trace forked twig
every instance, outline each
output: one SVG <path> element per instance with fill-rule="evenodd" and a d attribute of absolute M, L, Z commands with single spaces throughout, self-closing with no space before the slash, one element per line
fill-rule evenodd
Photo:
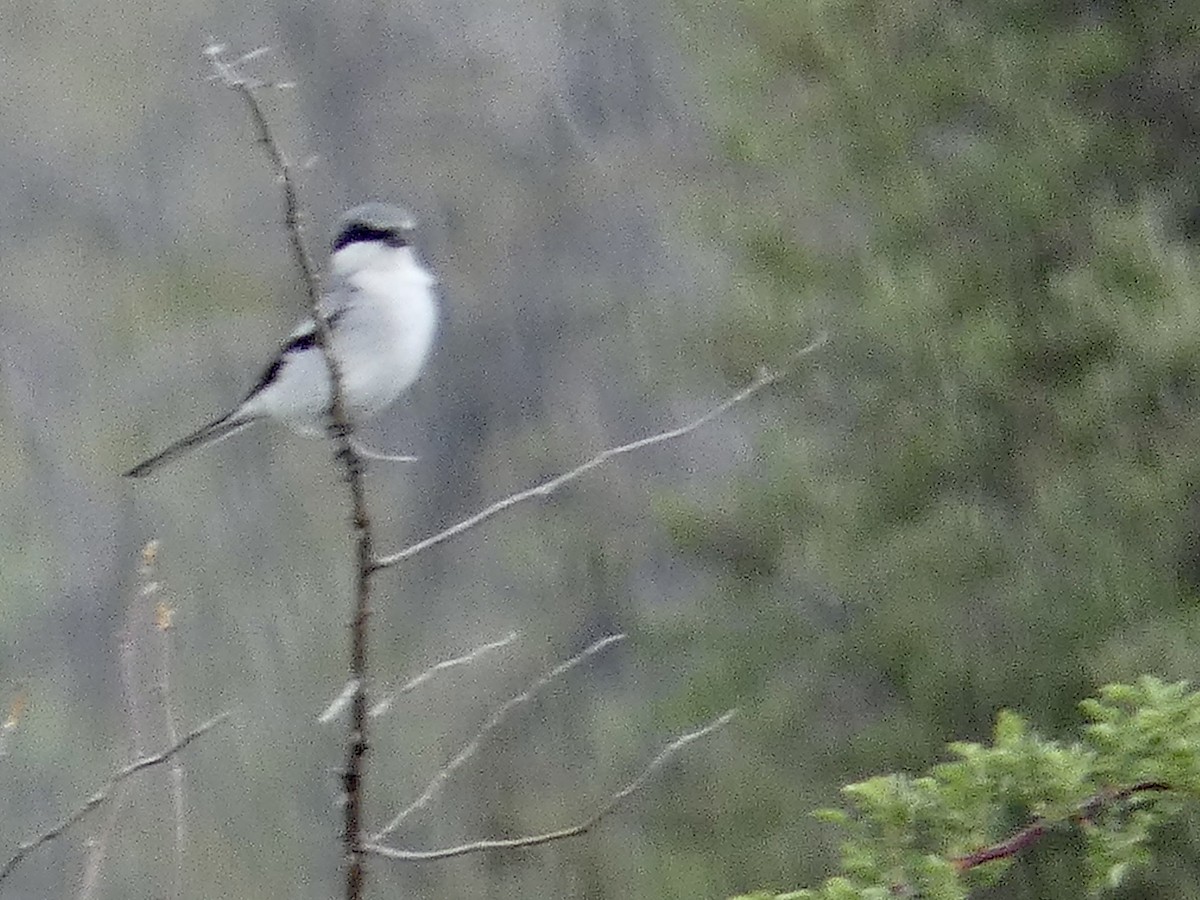
<path fill-rule="evenodd" d="M 293 255 L 308 294 L 309 305 L 315 310 L 319 302 L 319 283 L 317 269 L 304 241 L 300 199 L 293 166 L 274 137 L 270 123 L 260 103 L 258 91 L 265 84 L 243 74 L 241 66 L 267 53 L 269 48 L 259 48 L 233 61 L 224 58 L 225 46 L 213 44 L 205 48 L 204 55 L 213 68 L 215 78 L 243 98 L 256 133 L 256 139 L 270 157 L 270 163 L 282 185 L 285 223 Z"/>
<path fill-rule="evenodd" d="M 167 762 L 194 741 L 231 716 L 233 711 L 229 710 L 216 715 L 187 733 L 171 746 L 158 753 L 140 758 L 116 772 L 103 787 L 94 793 L 78 808 L 55 825 L 38 836 L 19 845 L 15 853 L 0 869 L 0 883 L 33 851 L 44 844 L 61 836 L 91 812 L 109 800 L 115 788 L 134 774 Z"/>
<path fill-rule="evenodd" d="M 570 670 L 603 650 L 625 638 L 623 634 L 609 635 L 595 642 L 576 655 L 554 666 L 529 684 L 524 691 L 510 698 L 496 708 L 477 732 L 434 776 L 420 796 L 397 814 L 380 830 L 368 837 L 367 843 L 376 844 L 392 833 L 411 815 L 429 805 L 456 770 L 466 763 L 479 749 L 487 736 L 498 728 L 513 711 L 528 702 L 542 689 Z"/>
<path fill-rule="evenodd" d="M 614 794 L 598 809 L 580 823 L 562 829 L 510 839 L 486 839 L 435 850 L 411 850 L 395 848 L 378 843 L 374 837 L 367 843 L 366 850 L 373 854 L 398 861 L 421 862 L 442 860 L 479 852 L 528 848 L 581 835 L 592 829 L 644 786 L 647 781 L 679 751 L 689 744 L 712 733 L 727 724 L 736 714 L 736 710 L 730 710 L 700 729 L 681 736 L 670 743 L 645 767 L 639 775 Z"/>

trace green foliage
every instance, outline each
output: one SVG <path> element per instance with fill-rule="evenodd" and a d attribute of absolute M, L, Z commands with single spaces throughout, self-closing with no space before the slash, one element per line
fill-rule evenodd
<path fill-rule="evenodd" d="M 962 900 L 974 886 L 995 883 L 1017 856 L 1054 829 L 1080 829 L 1089 894 L 1119 884 L 1132 867 L 1146 863 L 1152 829 L 1177 818 L 1186 801 L 1200 797 L 1200 693 L 1191 692 L 1184 683 L 1168 684 L 1147 676 L 1134 684 L 1111 685 L 1080 705 L 1090 722 L 1077 743 L 1065 744 L 1041 737 L 1015 712 L 1000 713 L 991 745 L 966 742 L 949 745 L 955 760 L 933 767 L 927 776 L 883 775 L 844 788 L 849 810 L 820 810 L 817 816 L 850 832 L 842 851 L 843 874 L 826 881 L 820 888 L 784 894 L 749 894 L 739 900 L 774 897 L 798 900 L 862 900 L 915 895 L 930 900 Z M 987 862 L 971 856 L 988 847 L 995 851 Z"/>
<path fill-rule="evenodd" d="M 924 770 L 950 735 L 982 739 L 1001 708 L 1015 709 L 1045 734 L 1075 728 L 1079 702 L 1105 684 L 1138 676 L 1189 677 L 1200 663 L 1200 456 L 1200 255 L 1195 244 L 1200 158 L 1188 149 L 1194 129 L 1195 43 L 1200 7 L 1163 2 L 1074 4 L 843 0 L 747 0 L 733 9 L 681 0 L 712 81 L 728 91 L 715 122 L 740 183 L 712 200 L 709 226 L 724 243 L 740 247 L 742 267 L 718 328 L 697 333 L 732 379 L 780 358 L 826 328 L 831 345 L 780 386 L 770 428 L 757 439 L 758 466 L 719 497 L 659 502 L 662 520 L 682 551 L 726 572 L 729 586 L 707 598 L 704 620 L 679 627 L 679 646 L 696 656 L 727 651 L 733 634 L 753 633 L 756 651 L 739 669 L 739 685 L 761 690 L 762 731 L 790 735 L 789 755 L 748 747 L 744 764 L 776 787 L 756 812 L 778 824 L 744 887 L 815 882 L 828 868 L 821 831 L 786 803 L 798 791 L 827 796 L 867 771 Z M 1040 743 L 1044 796 L 1019 796 L 974 827 L 995 836 L 1101 789 L 1101 772 L 1071 768 L 1072 748 Z M 1157 871 L 1127 877 L 1119 896 L 1196 897 L 1200 877 L 1183 862 L 1199 855 L 1194 829 L 1178 824 L 1162 836 Z M 1085 878 L 1065 846 L 1033 857 L 994 891 L 1005 899 L 1065 896 Z M 1134 810 L 1117 836 L 1100 829 L 1087 842 L 1105 878 L 1144 849 Z M 926 800 L 921 782 L 887 782 L 914 816 Z M 917 842 L 905 865 L 911 879 L 919 861 L 963 850 Z M 932 897 L 946 867 L 926 860 L 923 887 Z M 853 892 L 854 881 L 827 885 L 827 896 Z"/>

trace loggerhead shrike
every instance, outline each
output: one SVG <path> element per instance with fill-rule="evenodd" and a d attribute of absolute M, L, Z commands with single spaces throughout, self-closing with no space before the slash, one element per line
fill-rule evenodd
<path fill-rule="evenodd" d="M 319 304 L 332 332 L 332 350 L 340 366 L 345 403 L 354 419 L 373 416 L 387 406 L 415 381 L 429 353 L 438 320 L 433 276 L 421 265 L 411 244 L 416 222 L 405 209 L 381 203 L 367 203 L 347 211 L 338 222 L 329 260 L 326 289 Z M 238 407 L 124 473 L 130 477 L 144 477 L 193 449 L 222 439 L 261 419 L 277 419 L 303 435 L 319 435 L 325 432 L 331 395 L 327 365 L 319 346 L 315 324 L 310 318 L 297 327 Z"/>

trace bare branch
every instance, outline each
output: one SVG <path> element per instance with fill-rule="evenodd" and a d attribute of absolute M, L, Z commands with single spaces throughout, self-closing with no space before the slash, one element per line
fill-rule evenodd
<path fill-rule="evenodd" d="M 644 786 L 650 778 L 677 753 L 689 744 L 712 733 L 727 724 L 736 714 L 736 710 L 730 710 L 704 727 L 677 738 L 664 748 L 642 771 L 638 776 L 614 794 L 588 818 L 576 825 L 553 831 L 510 839 L 487 839 L 436 850 L 409 850 L 390 847 L 379 843 L 375 836 L 366 844 L 366 850 L 373 854 L 394 860 L 416 862 L 441 860 L 480 852 L 528 848 L 581 835 L 592 829 Z"/>
<path fill-rule="evenodd" d="M 440 662 L 430 667 L 395 690 L 371 707 L 369 714 L 372 718 L 384 715 L 398 698 L 412 691 L 443 672 L 453 668 L 469 664 L 489 653 L 509 645 L 517 640 L 519 634 L 515 631 L 498 640 L 481 645 L 461 656 Z"/>
<path fill-rule="evenodd" d="M 342 466 L 349 493 L 351 530 L 357 552 L 353 611 L 350 623 L 349 681 L 356 685 L 350 698 L 351 714 L 342 784 L 345 799 L 342 838 L 345 867 L 345 900 L 361 900 L 365 877 L 362 820 L 362 790 L 368 746 L 368 707 L 365 688 L 368 673 L 370 578 L 375 569 L 373 538 L 367 507 L 363 459 L 354 446 L 352 422 L 346 405 L 342 367 L 334 354 L 331 327 L 320 305 L 320 289 L 315 266 L 304 242 L 299 193 L 293 167 L 276 139 L 257 96 L 259 84 L 242 76 L 238 64 L 252 58 L 251 54 L 232 64 L 223 61 L 223 48 L 212 48 L 206 52 L 220 81 L 243 97 L 255 130 L 283 187 L 284 219 L 296 264 L 305 284 L 319 345 L 329 373 L 330 385 L 329 436 L 336 449 L 335 455 Z"/>
<path fill-rule="evenodd" d="M 498 728 L 513 711 L 533 698 L 536 693 L 570 670 L 603 650 L 625 638 L 623 634 L 608 636 L 594 643 L 573 657 L 556 665 L 529 684 L 527 688 L 497 707 L 470 741 L 436 773 L 420 796 L 401 811 L 378 832 L 368 837 L 367 842 L 373 844 L 378 843 L 396 830 L 408 817 L 429 805 L 452 775 L 478 751 L 486 737 Z"/>
<path fill-rule="evenodd" d="M 205 56 L 213 67 L 215 77 L 225 86 L 235 91 L 244 101 L 256 134 L 256 141 L 264 148 L 274 172 L 282 186 L 284 209 L 283 223 L 287 232 L 294 260 L 306 290 L 318 338 L 331 378 L 330 436 L 336 444 L 338 457 L 344 461 L 353 492 L 355 477 L 353 469 L 361 469 L 361 462 L 350 437 L 350 422 L 343 400 L 343 380 L 339 362 L 329 350 L 333 343 L 328 321 L 321 311 L 318 271 L 303 237 L 304 226 L 296 168 L 281 148 L 260 101 L 259 92 L 265 83 L 246 76 L 240 67 L 269 52 L 269 48 L 258 48 L 231 62 L 224 59 L 225 45 L 213 44 L 205 49 Z M 355 515 L 361 510 L 356 502 Z"/>
<path fill-rule="evenodd" d="M 214 71 L 214 77 L 243 98 L 256 132 L 256 138 L 269 156 L 271 165 L 282 185 L 283 190 L 285 222 L 294 258 L 309 296 L 309 305 L 315 309 L 319 301 L 319 284 L 316 267 L 303 240 L 303 226 L 299 193 L 293 166 L 275 139 L 268 119 L 260 103 L 258 92 L 265 84 L 248 77 L 242 71 L 243 66 L 268 52 L 268 48 L 258 48 L 231 62 L 224 58 L 226 46 L 214 44 L 205 49 L 205 55 Z"/>
<path fill-rule="evenodd" d="M 749 384 L 702 415 L 678 427 L 619 446 L 607 449 L 578 466 L 531 488 L 518 492 L 500 500 L 458 523 L 392 554 L 378 558 L 375 562 L 376 569 L 390 567 L 461 534 L 518 504 L 531 499 L 544 497 L 613 459 L 651 446 L 680 438 L 704 426 L 787 375 L 788 368 L 764 370 Z M 813 342 L 791 356 L 790 363 L 817 350 L 827 342 L 829 336 L 822 332 Z"/>
<path fill-rule="evenodd" d="M 109 800 L 115 788 L 130 777 L 144 770 L 166 763 L 190 744 L 232 715 L 230 710 L 218 714 L 190 731 L 173 744 L 161 752 L 140 758 L 116 772 L 103 787 L 93 794 L 77 809 L 53 827 L 38 836 L 19 845 L 16 852 L 0 869 L 0 882 L 7 878 L 28 854 L 42 845 L 61 836 L 91 812 Z"/>
<path fill-rule="evenodd" d="M 155 578 L 159 546 L 159 540 L 150 540 L 142 550 L 142 564 L 139 571 L 143 584 L 141 595 L 147 605 L 153 600 L 153 623 L 158 635 L 160 674 L 158 687 L 166 728 L 167 740 L 173 744 L 179 740 L 179 724 L 173 701 L 171 681 L 174 650 L 174 611 L 164 594 L 162 583 Z M 178 900 L 183 897 L 183 873 L 187 828 L 185 805 L 185 774 L 181 759 L 177 756 L 169 762 L 172 805 L 174 817 L 174 855 L 175 865 L 173 885 L 173 899 Z"/>

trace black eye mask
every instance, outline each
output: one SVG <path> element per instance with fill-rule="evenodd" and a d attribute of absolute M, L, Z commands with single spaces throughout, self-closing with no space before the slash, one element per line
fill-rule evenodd
<path fill-rule="evenodd" d="M 364 224 L 355 224 L 342 231 L 337 237 L 333 244 L 332 251 L 335 252 L 353 243 L 364 241 L 380 241 L 393 248 L 401 248 L 409 245 L 408 232 L 401 230 L 392 230 L 372 227 Z"/>

